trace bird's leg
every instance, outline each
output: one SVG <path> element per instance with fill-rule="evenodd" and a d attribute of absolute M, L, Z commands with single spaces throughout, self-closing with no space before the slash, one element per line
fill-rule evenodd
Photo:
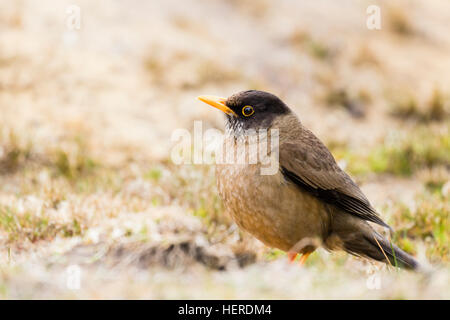
<path fill-rule="evenodd" d="M 308 253 L 304 253 L 301 257 L 299 261 L 299 262 L 302 267 L 305 263 L 307 259 L 311 253 L 312 252 L 306 252 Z"/>
<path fill-rule="evenodd" d="M 287 255 L 290 263 L 294 262 L 295 258 L 297 257 L 298 253 L 294 252 L 288 252 Z"/>

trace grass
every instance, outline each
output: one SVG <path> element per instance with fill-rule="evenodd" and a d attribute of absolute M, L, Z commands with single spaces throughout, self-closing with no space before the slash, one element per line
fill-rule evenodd
<path fill-rule="evenodd" d="M 81 235 L 82 233 L 82 227 L 77 219 L 73 219 L 70 223 L 59 223 L 54 221 L 43 213 L 44 214 L 38 215 L 32 212 L 19 213 L 11 208 L 10 207 L 0 206 L 0 230 L 4 232 L 8 235 L 8 241 L 11 243 L 23 243 L 27 241 L 34 243 L 40 240 L 44 240 L 51 241 L 57 236 L 71 237 Z"/>
<path fill-rule="evenodd" d="M 55 174 L 61 175 L 69 179 L 73 180 L 83 176 L 89 175 L 98 167 L 98 163 L 91 158 L 82 153 L 77 152 L 74 156 L 69 155 L 66 151 L 62 150 L 56 150 L 55 153 L 52 165 L 57 173 Z"/>
<path fill-rule="evenodd" d="M 350 97 L 349 93 L 343 89 L 336 89 L 328 91 L 324 98 L 325 102 L 328 106 L 339 106 L 343 108 L 353 116 L 357 118 L 361 118 L 365 116 L 365 111 L 362 106 L 362 105 L 358 99 Z"/>
<path fill-rule="evenodd" d="M 165 177 L 160 174 L 157 181 L 153 180 L 154 184 L 162 188 L 164 192 L 170 195 L 170 199 L 177 199 L 178 203 L 195 216 L 200 217 L 208 227 L 214 228 L 218 225 L 223 224 L 229 226 L 231 221 L 224 213 L 220 198 L 218 197 L 214 173 L 214 167 L 205 165 L 182 167 L 170 165 L 165 170 L 171 174 Z M 170 204 L 170 202 L 162 202 L 162 203 Z"/>
<path fill-rule="evenodd" d="M 392 109 L 390 113 L 392 116 L 402 120 L 413 120 L 420 123 L 425 123 L 443 121 L 450 118 L 449 105 L 449 101 L 447 96 L 439 90 L 435 89 L 426 102 L 420 106 L 418 99 L 411 94 L 407 94 L 401 95 L 401 97 L 392 102 Z"/>
<path fill-rule="evenodd" d="M 364 65 L 379 67 L 380 63 L 378 58 L 371 48 L 366 44 L 362 44 L 354 56 L 352 60 L 352 63 L 356 66 L 366 66 Z"/>
<path fill-rule="evenodd" d="M 365 154 L 361 152 L 351 152 L 345 145 L 339 144 L 331 144 L 330 146 L 334 154 L 337 159 L 344 160 L 347 164 L 347 170 L 354 175 L 363 175 L 371 173 L 384 173 L 402 176 L 410 176 L 419 170 L 436 166 L 448 166 L 450 163 L 450 142 L 449 127 L 432 130 L 426 127 L 421 127 L 407 134 L 406 132 L 400 133 L 385 139 L 384 143 L 380 144 Z"/>
<path fill-rule="evenodd" d="M 148 171 L 148 172 L 144 174 L 144 178 L 148 179 L 152 181 L 158 182 L 162 176 L 162 171 L 158 168 L 152 168 L 152 169 Z"/>
<path fill-rule="evenodd" d="M 319 60 L 325 60 L 329 59 L 333 57 L 333 50 L 325 43 L 318 40 L 314 38 L 309 34 L 303 30 L 297 29 L 291 34 L 288 40 L 291 45 L 296 48 L 300 50 L 305 50 L 313 57 Z"/>
<path fill-rule="evenodd" d="M 94 192 L 100 188 L 106 187 L 110 190 L 117 190 L 117 186 L 120 181 L 120 176 L 116 174 L 116 168 L 109 166 L 103 165 L 99 159 L 93 156 L 90 148 L 86 142 L 86 139 L 80 136 L 71 137 L 67 137 L 63 147 L 55 146 L 47 146 L 36 148 L 37 143 L 33 139 L 21 137 L 19 140 L 15 130 L 4 130 L 4 135 L 0 135 L 0 174 L 5 176 L 19 174 L 24 177 L 24 182 L 29 178 L 31 180 L 26 189 L 32 192 L 33 187 L 36 183 L 36 175 L 43 172 L 50 174 L 54 180 L 60 180 L 64 184 L 70 184 L 71 192 L 77 192 L 85 193 Z"/>
<path fill-rule="evenodd" d="M 0 174 L 4 174 L 13 173 L 20 169 L 31 157 L 31 144 L 20 141 L 14 131 L 3 130 L 3 132 L 0 132 L 0 149 Z"/>
<path fill-rule="evenodd" d="M 398 6 L 387 6 L 387 17 L 388 25 L 391 31 L 399 35 L 404 36 L 410 36 L 415 34 L 415 29 L 408 15 L 408 10 L 405 10 L 405 8 Z"/>
<path fill-rule="evenodd" d="M 257 2 L 249 0 L 228 0 L 228 5 L 232 6 L 234 10 L 240 11 L 243 15 L 258 19 L 264 17 L 270 10 L 269 1 L 265 0 L 257 1 Z"/>
<path fill-rule="evenodd" d="M 162 48 L 157 47 L 150 50 L 143 60 L 143 66 L 152 85 L 184 90 L 200 88 L 208 84 L 225 84 L 233 81 L 246 80 L 240 69 L 230 65 L 225 65 L 220 62 L 199 56 L 192 52 L 188 52 L 181 50 L 174 52 L 168 53 Z M 180 72 L 187 74 L 183 77 Z M 185 63 L 188 59 L 189 63 Z"/>
<path fill-rule="evenodd" d="M 423 193 L 417 200 L 413 207 L 401 203 L 396 205 L 392 211 L 393 223 L 396 227 L 396 234 L 393 241 L 396 242 L 406 251 L 413 254 L 417 254 L 417 243 L 426 243 L 427 255 L 435 263 L 445 263 L 449 261 L 450 251 L 450 231 L 448 227 L 450 223 L 450 205 L 443 194 L 431 193 Z"/>

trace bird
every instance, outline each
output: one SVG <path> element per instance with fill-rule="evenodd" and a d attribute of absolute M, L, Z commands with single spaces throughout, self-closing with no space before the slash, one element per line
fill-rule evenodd
<path fill-rule="evenodd" d="M 330 251 L 343 250 L 352 255 L 383 262 L 392 266 L 413 270 L 417 270 L 421 267 L 416 259 L 399 248 L 374 228 L 371 223 L 387 228 L 391 234 L 393 229 L 385 223 L 358 186 L 346 172 L 342 170 L 329 150 L 311 131 L 304 126 L 297 115 L 276 95 L 264 91 L 254 90 L 246 90 L 232 95 L 227 98 L 208 95 L 199 96 L 198 99 L 224 112 L 226 118 L 225 133 L 223 143 L 231 145 L 244 138 L 247 132 L 254 132 L 278 130 L 277 150 L 268 148 L 270 154 L 278 154 L 278 166 L 273 174 L 261 174 L 262 161 L 238 163 L 227 162 L 216 164 L 217 189 L 225 208 L 239 228 L 248 232 L 266 245 L 286 252 L 290 262 L 300 255 L 299 261 L 302 266 L 313 251 L 320 247 Z"/>

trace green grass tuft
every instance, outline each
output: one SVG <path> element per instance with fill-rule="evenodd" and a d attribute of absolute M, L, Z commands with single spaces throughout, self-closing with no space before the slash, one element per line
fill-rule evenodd
<path fill-rule="evenodd" d="M 450 205 L 443 195 L 424 193 L 417 201 L 413 208 L 403 204 L 399 204 L 395 207 L 392 215 L 394 220 L 393 225 L 398 229 L 393 240 L 408 253 L 416 254 L 416 248 L 414 244 L 420 241 L 428 243 L 427 248 L 427 255 L 437 262 L 448 261 L 450 254 L 450 231 L 448 227 L 450 222 Z"/>
<path fill-rule="evenodd" d="M 415 172 L 421 169 L 430 168 L 437 166 L 450 166 L 450 140 L 449 127 L 443 130 L 431 130 L 423 126 L 408 134 L 400 135 L 386 139 L 385 142 L 370 150 L 368 154 L 364 154 L 360 152 L 352 152 L 347 146 L 340 144 L 332 144 L 331 149 L 333 153 L 338 160 L 345 160 L 347 164 L 347 170 L 354 175 L 365 175 L 371 173 L 386 173 L 401 176 L 410 176 Z"/>
<path fill-rule="evenodd" d="M 75 219 L 70 223 L 58 223 L 49 219 L 48 217 L 43 214 L 39 215 L 39 216 L 30 212 L 18 213 L 9 207 L 0 206 L 0 231 L 6 232 L 9 242 L 22 242 L 26 240 L 33 242 L 41 240 L 50 240 L 54 238 L 58 235 L 66 237 L 71 237 L 83 234 L 82 233 L 82 228 L 79 222 Z"/>

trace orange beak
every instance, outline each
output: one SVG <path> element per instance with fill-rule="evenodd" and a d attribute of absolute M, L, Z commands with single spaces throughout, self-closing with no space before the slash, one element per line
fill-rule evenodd
<path fill-rule="evenodd" d="M 233 110 L 228 107 L 227 107 L 225 103 L 226 99 L 224 98 L 208 95 L 203 95 L 198 97 L 199 100 L 208 104 L 222 111 L 227 114 L 237 116 Z"/>

